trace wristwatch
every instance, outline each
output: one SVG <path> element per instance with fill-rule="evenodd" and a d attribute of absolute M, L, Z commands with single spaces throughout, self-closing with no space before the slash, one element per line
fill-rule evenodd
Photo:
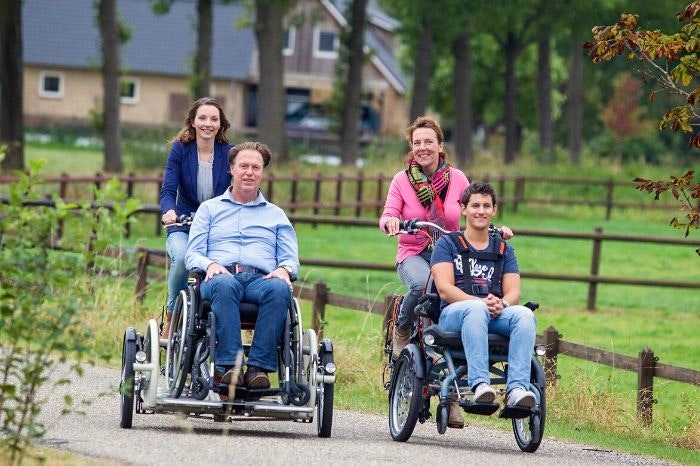
<path fill-rule="evenodd" d="M 293 275 L 293 270 L 291 266 L 287 265 L 281 265 L 278 267 L 285 269 L 291 278 Z"/>
<path fill-rule="evenodd" d="M 510 303 L 504 298 L 501 299 L 504 309 L 508 307 L 510 307 Z"/>

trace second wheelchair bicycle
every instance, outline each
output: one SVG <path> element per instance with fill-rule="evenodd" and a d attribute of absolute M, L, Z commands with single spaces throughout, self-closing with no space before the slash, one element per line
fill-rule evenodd
<path fill-rule="evenodd" d="M 124 428 L 132 427 L 133 413 L 178 413 L 190 416 L 212 416 L 215 421 L 233 420 L 237 418 L 256 419 L 283 419 L 305 422 L 317 421 L 317 433 L 319 437 L 330 437 L 332 428 L 335 370 L 332 341 L 324 339 L 318 343 L 314 329 L 303 330 L 299 302 L 293 297 L 278 348 L 278 384 L 266 389 L 248 389 L 244 387 L 232 387 L 214 382 L 213 358 L 216 341 L 216 322 L 209 301 L 201 299 L 199 289 L 203 274 L 190 273 L 189 286 L 178 295 L 173 313 L 171 328 L 167 341 L 159 340 L 159 326 L 155 319 L 150 319 L 144 335 L 130 327 L 124 332 L 120 392 L 120 425 Z M 241 329 L 254 330 L 258 310 L 257 305 L 248 303 L 240 303 Z M 244 351 L 247 356 L 251 344 L 244 344 Z M 165 361 L 160 357 L 165 346 Z"/>
<path fill-rule="evenodd" d="M 470 414 L 491 415 L 500 409 L 499 403 L 476 403 L 471 400 L 472 393 L 467 381 L 467 365 L 460 332 L 446 332 L 431 320 L 440 304 L 440 300 L 430 279 L 426 287 L 426 293 L 420 298 L 415 310 L 418 319 L 409 343 L 395 361 L 391 361 L 392 349 L 391 335 L 400 300 L 395 305 L 394 317 L 387 322 L 385 341 L 385 352 L 389 357 L 390 380 L 384 385 L 389 391 L 389 431 L 393 440 L 404 442 L 411 437 L 417 422 L 423 423 L 431 417 L 430 402 L 432 397 L 437 397 L 436 422 L 438 434 L 445 434 L 447 427 L 451 401 L 457 401 L 460 408 Z M 537 356 L 544 356 L 544 346 L 537 345 L 531 359 L 530 389 L 536 396 L 535 406 L 531 408 L 517 407 L 503 407 L 498 417 L 511 419 L 514 435 L 519 448 L 526 452 L 535 452 L 539 447 L 544 435 L 546 407 L 544 370 Z M 500 395 L 504 395 L 508 371 L 508 354 L 509 338 L 489 333 L 489 362 L 490 382 Z M 448 233 L 437 225 L 427 222 L 409 220 L 402 223 L 402 234 L 414 234 L 423 227 L 435 228 L 443 233 Z M 524 305 L 534 311 L 540 304 L 530 302 Z"/>

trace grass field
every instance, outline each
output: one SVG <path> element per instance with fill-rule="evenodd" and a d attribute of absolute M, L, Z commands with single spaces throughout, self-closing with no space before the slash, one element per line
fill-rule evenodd
<path fill-rule="evenodd" d="M 654 426 L 643 429 L 635 420 L 636 374 L 561 356 L 559 362 L 559 378 L 556 390 L 549 394 L 547 435 L 667 458 L 687 464 L 696 464 L 700 445 L 700 387 L 655 378 Z M 538 280 L 523 281 L 523 299 L 541 302 L 537 315 L 539 332 L 552 325 L 563 335 L 563 339 L 635 357 L 644 346 L 653 349 L 660 362 L 700 370 L 700 353 L 696 336 L 700 328 L 700 302 L 698 290 L 600 284 L 595 312 L 586 310 L 588 287 L 585 283 Z M 681 232 L 667 227 L 671 212 L 647 211 L 615 211 L 612 221 L 603 221 L 602 208 L 522 208 L 516 213 L 504 209 L 497 223 L 511 226 L 517 235 L 510 242 L 516 247 L 521 270 L 568 274 L 589 274 L 592 245 L 591 241 L 535 238 L 518 235 L 518 228 L 589 232 L 599 225 L 608 232 L 681 238 Z M 339 370 L 336 407 L 384 413 L 387 409 L 386 394 L 382 386 L 383 357 L 382 353 L 381 316 L 329 306 L 326 312 L 325 335 L 333 340 Z M 165 282 L 152 281 L 145 305 L 140 306 L 133 300 L 133 280 L 110 279 L 92 303 L 85 303 L 86 322 L 96 330 L 95 350 L 113 365 L 119 366 L 121 337 L 125 326 L 145 327 L 148 317 L 159 317 L 165 297 Z M 604 241 L 600 275 L 607 276 L 700 282 L 700 269 L 694 248 Z M 301 258 L 325 258 L 393 264 L 397 241 L 379 233 L 378 229 L 303 225 L 297 225 Z M 299 283 L 311 284 L 322 279 L 333 292 L 379 302 L 388 294 L 404 292 L 395 273 L 302 266 Z M 680 171 L 675 168 L 637 166 L 609 167 L 594 160 L 586 160 L 579 168 L 557 166 L 548 171 L 551 175 L 630 179 L 635 175 L 664 178 Z M 50 159 L 47 169 L 89 174 L 99 170 L 101 159 L 89 151 L 72 153 L 30 148 L 30 156 Z M 135 237 L 123 244 L 127 246 L 143 245 L 163 249 L 165 239 L 153 236 L 152 217 L 144 218 L 134 227 Z M 526 160 L 521 164 L 506 168 L 503 174 L 536 174 L 543 170 L 538 164 Z M 503 422 L 469 416 L 466 421 L 507 428 Z M 302 302 L 306 326 L 310 326 L 310 302 Z M 377 169 L 397 169 L 398 161 L 388 161 Z M 482 154 L 479 163 L 483 166 L 498 166 Z M 135 263 L 124 262 L 123 269 L 135 270 Z"/>

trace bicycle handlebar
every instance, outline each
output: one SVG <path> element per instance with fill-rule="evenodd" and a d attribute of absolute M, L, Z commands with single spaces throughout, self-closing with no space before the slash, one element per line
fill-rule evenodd
<path fill-rule="evenodd" d="M 176 222 L 168 224 L 161 222 L 162 224 L 165 228 L 177 227 L 186 226 L 184 227 L 191 226 L 193 220 L 192 216 L 185 214 L 181 214 L 183 215 L 178 216 Z"/>
<path fill-rule="evenodd" d="M 439 225 L 432 222 L 425 221 L 421 221 L 416 218 L 412 219 L 400 221 L 399 226 L 399 234 L 415 234 L 423 228 L 427 227 L 432 228 L 444 234 L 448 234 L 450 232 Z"/>
<path fill-rule="evenodd" d="M 450 231 L 432 222 L 419 220 L 416 218 L 412 219 L 400 221 L 398 234 L 415 234 L 423 228 L 428 227 L 436 230 L 444 234 L 449 234 Z M 501 230 L 497 228 L 494 224 L 489 224 L 489 235 L 502 234 Z"/>

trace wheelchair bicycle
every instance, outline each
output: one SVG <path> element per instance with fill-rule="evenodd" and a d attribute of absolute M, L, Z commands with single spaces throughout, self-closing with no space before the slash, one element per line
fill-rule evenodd
<path fill-rule="evenodd" d="M 411 437 L 417 422 L 424 423 L 431 417 L 430 402 L 432 397 L 437 397 L 436 416 L 436 426 L 439 434 L 445 434 L 447 427 L 451 400 L 456 400 L 464 412 L 481 415 L 491 415 L 500 409 L 499 403 L 475 403 L 469 398 L 473 394 L 467 382 L 467 365 L 460 332 L 448 332 L 441 329 L 433 319 L 439 314 L 440 299 L 430 277 L 424 295 L 420 298 L 414 311 L 417 318 L 409 343 L 393 362 L 391 337 L 400 302 L 395 303 L 393 318 L 388 321 L 385 336 L 385 352 L 388 356 L 389 382 L 384 384 L 389 393 L 389 431 L 393 440 L 404 442 Z M 545 354 L 544 345 L 536 345 L 531 358 L 530 389 L 536 396 L 535 406 L 531 408 L 519 407 L 503 407 L 498 417 L 510 419 L 518 448 L 525 452 L 535 452 L 539 447 L 544 434 L 546 412 L 545 375 L 538 357 Z M 489 372 L 491 384 L 499 395 L 504 395 L 508 372 L 508 352 L 509 338 L 495 334 L 489 334 Z M 402 221 L 400 234 L 416 234 L 426 227 L 435 229 L 445 234 L 450 233 L 435 224 L 414 220 Z M 539 307 L 539 303 L 529 302 L 524 305 L 534 311 Z"/>
<path fill-rule="evenodd" d="M 265 389 L 252 389 L 236 386 L 234 391 L 229 385 L 216 383 L 214 379 L 213 358 L 216 342 L 216 319 L 208 300 L 201 299 L 199 285 L 204 276 L 203 271 L 192 271 L 189 276 L 187 288 L 179 293 L 174 307 L 170 332 L 167 341 L 161 341 L 159 324 L 151 318 L 143 335 L 130 326 L 124 332 L 120 388 L 120 427 L 132 428 L 133 414 L 169 413 L 200 417 L 210 417 L 219 422 L 240 419 L 253 420 L 278 419 L 312 423 L 316 415 L 318 437 L 330 438 L 332 429 L 335 371 L 332 342 L 327 338 L 319 342 L 313 329 L 303 330 L 300 307 L 296 298 L 292 298 L 278 350 L 278 384 Z M 242 302 L 240 306 L 241 330 L 254 330 L 258 309 L 258 305 Z M 243 352 L 246 357 L 251 344 L 243 342 Z"/>

